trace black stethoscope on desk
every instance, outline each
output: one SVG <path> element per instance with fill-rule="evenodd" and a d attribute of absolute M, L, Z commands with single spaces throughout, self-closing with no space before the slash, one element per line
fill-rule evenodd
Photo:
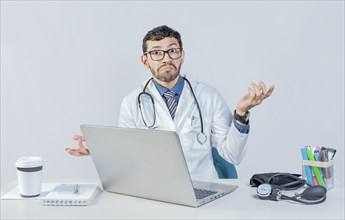
<path fill-rule="evenodd" d="M 151 80 L 153 80 L 153 78 L 152 78 L 148 80 L 144 87 L 142 92 L 138 95 L 138 104 L 142 118 L 143 122 L 144 122 L 145 126 L 151 129 L 155 128 L 156 118 L 156 112 L 154 104 L 155 104 L 153 97 L 148 92 L 147 94 L 146 89 Z M 191 92 L 197 106 L 197 107 L 199 114 L 201 126 L 201 129 L 197 136 L 197 139 L 200 144 L 204 144 L 207 140 L 207 137 L 204 132 L 203 121 L 203 120 L 200 107 L 192 87 L 190 82 L 188 81 L 186 77 L 182 77 L 188 84 L 191 90 Z M 140 98 L 144 96 L 148 96 L 152 104 L 153 110 L 153 122 L 152 124 L 148 124 L 145 119 L 143 112 L 141 100 L 142 99 Z"/>

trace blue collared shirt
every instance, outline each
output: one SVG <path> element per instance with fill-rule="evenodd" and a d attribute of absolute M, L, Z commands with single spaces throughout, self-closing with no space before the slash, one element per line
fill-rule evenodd
<path fill-rule="evenodd" d="M 171 91 L 175 92 L 175 94 L 174 98 L 178 104 L 184 85 L 185 81 L 182 77 L 181 75 L 180 75 L 177 83 L 172 87 Z M 153 81 L 157 89 L 165 102 L 166 103 L 167 103 L 167 99 L 164 96 L 164 95 L 169 89 L 161 85 L 153 79 L 152 81 Z M 241 133 L 248 134 L 249 132 L 249 122 L 247 125 L 243 125 L 239 124 L 235 119 L 234 121 L 234 125 Z"/>
<path fill-rule="evenodd" d="M 179 99 L 183 89 L 184 85 L 184 80 L 180 75 L 179 78 L 176 84 L 172 87 L 171 91 L 175 92 L 174 100 L 178 103 Z M 157 89 L 164 100 L 167 104 L 167 100 L 164 96 L 164 95 L 169 89 L 161 85 L 153 79 L 153 81 Z"/>

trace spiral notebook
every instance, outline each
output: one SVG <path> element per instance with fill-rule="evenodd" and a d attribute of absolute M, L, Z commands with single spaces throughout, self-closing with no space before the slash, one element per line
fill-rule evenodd
<path fill-rule="evenodd" d="M 52 191 L 48 193 L 48 195 L 43 198 L 43 205 L 48 206 L 85 206 L 89 205 L 92 201 L 99 193 L 101 191 L 97 184 L 60 184 L 55 187 Z"/>

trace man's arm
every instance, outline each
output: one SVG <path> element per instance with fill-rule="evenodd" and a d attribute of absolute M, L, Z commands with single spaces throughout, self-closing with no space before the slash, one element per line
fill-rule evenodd
<path fill-rule="evenodd" d="M 128 103 L 128 97 L 125 97 L 122 102 L 121 104 L 119 118 L 118 126 L 121 127 L 135 128 L 137 127 L 134 121 L 133 112 L 131 107 Z"/>
<path fill-rule="evenodd" d="M 239 164 L 244 156 L 246 149 L 246 144 L 248 137 L 249 125 L 237 120 L 233 120 L 233 116 L 220 94 L 219 93 L 218 98 L 212 99 L 216 102 L 213 104 L 215 108 L 214 110 L 212 130 L 212 142 L 222 156 L 229 161 L 235 164 Z M 262 103 L 262 101 L 271 95 L 274 89 L 274 86 L 271 86 L 268 92 L 264 83 L 260 81 L 258 85 L 253 83 L 246 94 L 242 98 L 238 104 L 236 108 L 236 113 L 244 115 L 252 108 Z M 234 126 L 230 126 L 232 122 Z"/>

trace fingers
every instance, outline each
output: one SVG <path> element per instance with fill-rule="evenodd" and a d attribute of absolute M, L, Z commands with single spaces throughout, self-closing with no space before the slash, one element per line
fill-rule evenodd
<path fill-rule="evenodd" d="M 249 95 L 253 100 L 256 96 L 256 92 L 254 88 L 253 87 L 249 87 L 248 91 L 249 93 Z"/>
<path fill-rule="evenodd" d="M 272 93 L 274 89 L 274 85 L 270 86 L 269 90 L 267 92 L 267 88 L 263 81 L 259 81 L 258 85 L 252 82 L 250 88 L 249 93 L 250 91 L 251 97 L 255 98 L 253 99 L 258 99 L 262 101 L 264 99 L 270 96 Z"/>
<path fill-rule="evenodd" d="M 73 139 L 77 141 L 78 146 L 78 150 L 79 149 L 81 154 L 85 155 L 89 154 L 89 152 L 88 148 L 84 145 L 83 141 L 85 141 L 85 138 L 83 136 L 79 135 L 75 135 L 74 134 Z"/>
<path fill-rule="evenodd" d="M 264 82 L 260 81 L 256 84 L 253 81 L 251 84 L 248 90 L 248 92 L 246 96 L 244 96 L 240 105 L 243 109 L 247 109 L 248 110 L 255 106 L 256 106 L 262 103 L 264 99 L 265 99 L 271 95 L 274 89 L 274 85 L 270 86 L 270 87 L 267 91 L 267 88 Z"/>
<path fill-rule="evenodd" d="M 71 155 L 74 156 L 83 156 L 90 155 L 89 150 L 88 151 L 87 147 L 85 151 L 81 151 L 81 149 L 79 148 L 71 149 L 73 148 L 65 148 L 65 151 Z"/>
<path fill-rule="evenodd" d="M 81 138 L 77 140 L 80 153 L 83 155 L 88 155 L 89 153 L 89 151 L 85 145 L 84 146 L 83 139 Z"/>
<path fill-rule="evenodd" d="M 78 149 L 65 148 L 65 151 L 71 155 L 74 156 L 81 156 L 81 154 Z"/>
<path fill-rule="evenodd" d="M 77 141 L 77 143 L 78 147 L 74 149 L 70 148 L 65 148 L 65 151 L 71 155 L 74 156 L 81 156 L 88 155 L 90 154 L 89 150 L 85 144 L 82 142 L 86 140 L 85 139 L 83 136 L 79 135 L 74 135 L 72 138 Z"/>
<path fill-rule="evenodd" d="M 244 95 L 241 99 L 236 108 L 237 109 L 243 111 L 241 112 L 245 112 L 258 105 L 262 103 L 264 99 L 265 99 L 271 95 L 274 90 L 274 85 L 270 86 L 270 87 L 267 91 L 267 89 L 266 85 L 261 81 L 257 84 L 256 84 L 252 82 L 248 90 L 247 94 Z"/>
<path fill-rule="evenodd" d="M 265 84 L 261 81 L 259 82 L 259 86 L 263 92 L 263 94 L 267 94 L 267 89 Z"/>
<path fill-rule="evenodd" d="M 80 139 L 83 141 L 85 141 L 85 138 L 83 136 L 79 135 L 74 135 L 72 138 L 77 141 Z"/>
<path fill-rule="evenodd" d="M 266 97 L 269 97 L 272 93 L 274 90 L 275 86 L 273 85 L 271 86 L 270 87 L 267 93 L 266 92 Z"/>
<path fill-rule="evenodd" d="M 249 89 L 249 93 L 252 98 L 252 100 L 256 100 L 257 99 L 263 95 L 263 90 L 260 85 L 258 85 L 252 82 L 250 87 Z"/>

